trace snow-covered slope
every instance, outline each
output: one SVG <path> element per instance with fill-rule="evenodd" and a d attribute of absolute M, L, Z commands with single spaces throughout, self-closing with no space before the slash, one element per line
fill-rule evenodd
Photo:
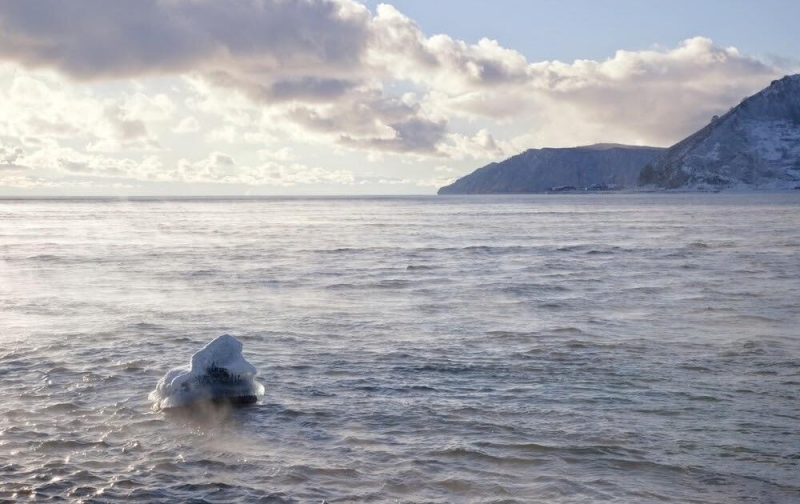
<path fill-rule="evenodd" d="M 792 75 L 772 82 L 769 87 L 746 99 L 723 116 L 714 118 L 710 124 L 663 152 L 642 170 L 640 181 L 642 185 L 662 188 L 696 190 L 741 189 L 789 189 L 800 187 L 800 75 Z"/>
<path fill-rule="evenodd" d="M 438 194 L 534 193 L 569 187 L 576 189 L 614 187 L 636 187 L 642 167 L 664 149 L 610 144 L 597 144 L 583 147 L 530 149 L 499 163 L 491 163 L 439 190 Z"/>

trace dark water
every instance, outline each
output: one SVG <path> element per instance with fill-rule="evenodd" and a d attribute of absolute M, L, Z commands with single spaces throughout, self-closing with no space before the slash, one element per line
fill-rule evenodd
<path fill-rule="evenodd" d="M 800 193 L 735 195 L 606 195 L 487 198 L 298 199 L 222 201 L 0 201 L 0 500 L 28 499 L 97 502 L 430 502 L 579 503 L 600 502 L 795 503 L 800 495 Z M 146 397 L 167 369 L 187 362 L 194 351 L 224 331 L 238 336 L 268 389 L 263 402 L 240 409 L 219 407 L 172 413 L 153 411 Z"/>

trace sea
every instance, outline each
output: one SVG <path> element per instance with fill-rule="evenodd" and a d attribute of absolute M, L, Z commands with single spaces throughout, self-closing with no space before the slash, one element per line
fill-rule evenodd
<path fill-rule="evenodd" d="M 671 194 L 662 193 L 431 197 L 0 200 L 0 502 L 389 503 L 800 503 L 800 191 L 765 193 Z M 168 369 L 188 363 L 192 354 L 221 333 L 237 337 L 267 394 L 253 406 L 208 405 L 172 410 L 156 410 L 147 397 Z"/>

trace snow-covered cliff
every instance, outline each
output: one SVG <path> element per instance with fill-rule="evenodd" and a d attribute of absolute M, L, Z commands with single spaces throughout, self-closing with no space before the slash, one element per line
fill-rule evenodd
<path fill-rule="evenodd" d="M 745 100 L 721 117 L 716 117 L 705 127 L 663 152 L 642 170 L 640 180 L 641 185 L 659 188 L 697 190 L 742 189 L 790 189 L 800 187 L 800 75 L 792 75 L 772 82 L 770 86 Z"/>

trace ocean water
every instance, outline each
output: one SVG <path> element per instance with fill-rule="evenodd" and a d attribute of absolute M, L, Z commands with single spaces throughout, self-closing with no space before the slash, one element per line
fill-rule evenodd
<path fill-rule="evenodd" d="M 626 194 L 499 197 L 359 198 L 145 201 L 0 201 L 0 501 L 189 502 L 651 503 L 800 503 L 800 192 L 763 194 Z M 167 412 L 153 410 L 146 396 L 169 368 L 187 363 L 193 352 L 223 332 L 238 336 L 267 390 L 264 400 L 247 408 L 207 407 Z"/>

